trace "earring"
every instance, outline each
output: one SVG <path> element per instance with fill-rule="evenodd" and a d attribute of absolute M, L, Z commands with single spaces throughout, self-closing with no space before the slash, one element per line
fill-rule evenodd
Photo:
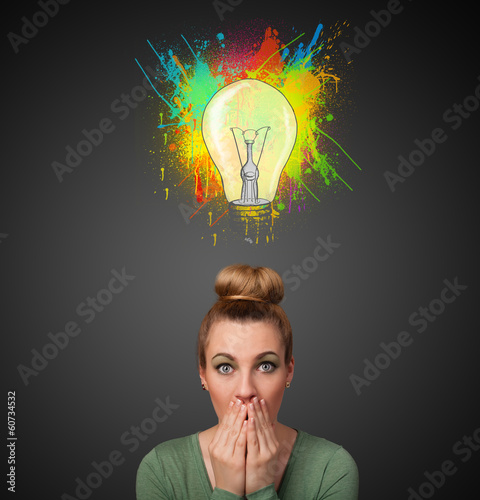
<path fill-rule="evenodd" d="M 285 385 L 286 388 L 289 388 L 291 384 L 289 384 L 291 383 L 287 381 Z"/>
<path fill-rule="evenodd" d="M 206 386 L 203 382 L 201 385 L 202 385 L 202 389 L 205 390 L 206 390 Z"/>

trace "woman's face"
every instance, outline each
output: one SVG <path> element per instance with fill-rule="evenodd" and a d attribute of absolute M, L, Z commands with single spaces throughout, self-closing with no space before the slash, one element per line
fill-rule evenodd
<path fill-rule="evenodd" d="M 259 321 L 249 321 L 243 324 L 228 320 L 223 320 L 214 323 L 210 329 L 207 346 L 205 350 L 206 360 L 206 370 L 200 369 L 200 376 L 205 381 L 215 410 L 220 422 L 230 401 L 238 399 L 247 404 L 252 401 L 255 396 L 259 399 L 265 399 L 271 421 L 276 422 L 277 416 L 282 400 L 286 381 L 292 381 L 294 362 L 293 357 L 288 365 L 285 365 L 285 349 L 277 329 L 270 323 Z"/>

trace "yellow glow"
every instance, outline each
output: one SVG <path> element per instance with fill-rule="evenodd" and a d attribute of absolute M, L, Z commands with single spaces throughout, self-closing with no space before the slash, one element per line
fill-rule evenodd
<path fill-rule="evenodd" d="M 221 176 L 226 199 L 230 202 L 240 199 L 242 188 L 241 169 L 246 161 L 246 148 L 244 143 L 237 140 L 238 151 L 231 128 L 237 127 L 244 131 L 249 129 L 258 130 L 264 127 L 270 127 L 262 150 L 263 140 L 266 130 L 259 134 L 253 146 L 253 158 L 259 169 L 258 184 L 258 198 L 272 201 L 276 193 L 280 176 L 289 158 L 296 141 L 297 131 L 297 121 L 291 105 L 282 93 L 271 85 L 256 79 L 243 79 L 225 86 L 214 95 L 205 108 L 202 120 L 202 130 L 203 138 L 209 153 Z"/>

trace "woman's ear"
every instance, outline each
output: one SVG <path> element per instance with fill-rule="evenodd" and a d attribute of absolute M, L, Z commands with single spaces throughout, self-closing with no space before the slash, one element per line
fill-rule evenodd
<path fill-rule="evenodd" d="M 204 369 L 200 367 L 199 370 L 199 376 L 201 380 L 202 385 L 204 382 L 205 384 L 205 371 Z"/>
<path fill-rule="evenodd" d="M 290 361 L 287 365 L 287 381 L 290 382 L 291 382 L 293 377 L 294 371 L 294 365 L 295 363 L 293 355 L 292 356 Z"/>

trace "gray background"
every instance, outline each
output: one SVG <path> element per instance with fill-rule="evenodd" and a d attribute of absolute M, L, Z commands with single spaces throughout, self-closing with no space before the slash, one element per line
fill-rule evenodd
<path fill-rule="evenodd" d="M 294 328 L 295 375 L 279 415 L 281 422 L 341 444 L 355 457 L 361 474 L 360 499 L 407 499 L 410 486 L 418 491 L 426 471 L 438 471 L 445 460 L 453 460 L 458 469 L 432 497 L 436 499 L 463 498 L 478 469 L 478 451 L 465 464 L 453 450 L 454 443 L 478 429 L 478 328 L 473 308 L 477 287 L 477 209 L 476 177 L 480 111 L 473 112 L 456 131 L 442 121 L 444 112 L 474 92 L 480 72 L 473 14 L 438 2 L 434 8 L 403 0 L 404 9 L 369 45 L 351 58 L 353 109 L 341 144 L 363 169 L 359 173 L 346 159 L 341 170 L 354 190 L 328 194 L 320 204 L 308 198 L 312 211 L 268 246 L 229 241 L 213 246 L 202 218 L 185 223 L 175 198 L 166 201 L 153 193 L 157 181 L 148 167 L 138 132 L 148 103 L 145 99 L 123 122 L 110 111 L 111 103 L 144 79 L 134 59 L 151 62 L 146 40 L 167 36 L 176 41 L 196 24 L 215 31 L 253 17 L 286 23 L 312 34 L 318 22 L 350 21 L 342 40 L 352 44 L 356 26 L 362 28 L 371 20 L 370 11 L 387 8 L 387 1 L 291 3 L 242 1 L 221 23 L 210 1 L 164 3 L 139 0 L 132 2 L 69 2 L 15 55 L 6 34 L 20 33 L 23 15 L 30 19 L 39 9 L 37 2 L 16 3 L 4 26 L 3 104 L 4 156 L 0 185 L 0 259 L 4 392 L 16 391 L 17 433 L 17 498 L 61 498 L 65 492 L 75 498 L 76 477 L 84 480 L 94 470 L 91 463 L 104 461 L 116 449 L 125 459 L 89 498 L 134 498 L 135 472 L 142 457 L 159 442 L 195 432 L 217 423 L 207 392 L 202 392 L 195 366 L 195 341 L 200 322 L 214 300 L 213 281 L 221 267 L 236 262 L 270 266 L 282 274 L 312 255 L 319 235 L 342 245 L 294 290 L 287 286 L 285 308 Z M 83 128 L 96 128 L 102 118 L 111 118 L 116 129 L 59 184 L 50 163 L 65 160 L 65 146 L 78 143 Z M 385 170 L 396 171 L 399 154 L 407 155 L 438 126 L 443 128 L 449 138 L 392 194 L 383 176 Z M 414 342 L 358 396 L 348 377 L 362 374 L 364 358 L 375 359 L 381 342 L 392 342 L 402 330 L 410 331 Z M 33 349 L 40 349 L 70 320 L 80 324 L 82 332 L 26 386 L 16 370 L 19 364 L 29 365 Z M 469 287 L 421 334 L 407 322 L 410 314 L 439 296 L 446 278 Z M 89 325 L 76 314 L 77 305 L 109 284 L 112 269 L 122 270 L 135 277 Z M 152 416 L 156 398 L 179 405 L 135 451 L 120 441 L 123 434 Z"/>

